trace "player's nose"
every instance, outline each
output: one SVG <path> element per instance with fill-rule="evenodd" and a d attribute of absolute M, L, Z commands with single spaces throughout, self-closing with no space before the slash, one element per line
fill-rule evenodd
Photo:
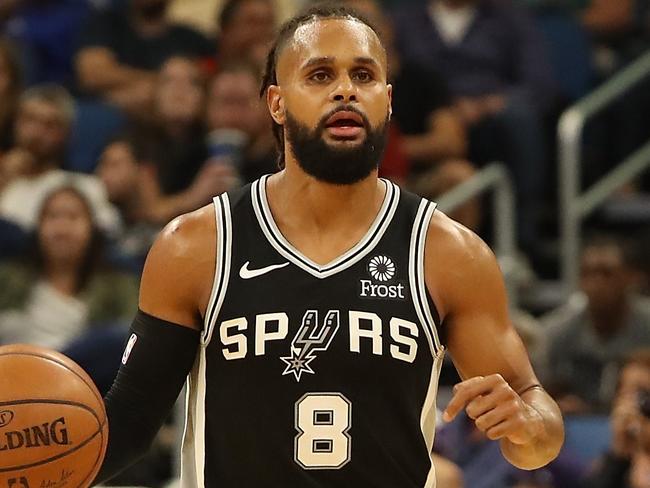
<path fill-rule="evenodd" d="M 334 88 L 331 95 L 333 101 L 346 103 L 351 102 L 357 102 L 357 94 L 355 85 L 349 77 L 345 76 L 339 79 Z"/>

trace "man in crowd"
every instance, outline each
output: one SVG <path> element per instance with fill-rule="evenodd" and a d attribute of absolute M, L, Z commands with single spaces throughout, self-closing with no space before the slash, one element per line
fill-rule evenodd
<path fill-rule="evenodd" d="M 104 189 L 100 182 L 93 176 L 69 172 L 61 169 L 63 163 L 71 125 L 75 117 L 74 100 L 65 89 L 57 85 L 43 85 L 33 87 L 24 92 L 20 100 L 14 133 L 15 145 L 4 157 L 0 163 L 9 176 L 5 180 L 5 186 L 0 189 L 0 218 L 13 222 L 27 231 L 34 229 L 42 199 L 56 187 L 64 183 L 72 183 L 83 192 L 93 206 L 99 226 L 110 233 L 119 228 L 119 219 L 114 209 L 107 201 Z"/>
<path fill-rule="evenodd" d="M 76 57 L 76 71 L 81 88 L 85 91 L 102 97 L 133 113 L 142 115 L 146 112 L 153 97 L 157 70 L 172 54 L 183 54 L 201 58 L 210 58 L 214 47 L 203 35 L 189 28 L 169 23 L 166 16 L 168 0 L 129 0 L 126 8 L 116 9 L 99 14 L 88 24 L 82 36 L 81 47 Z"/>
<path fill-rule="evenodd" d="M 611 237 L 598 237 L 587 243 L 581 257 L 580 285 L 585 300 L 577 306 L 569 306 L 563 311 L 549 320 L 550 340 L 546 359 L 547 363 L 549 386 L 553 385 L 560 397 L 560 404 L 566 412 L 578 412 L 607 408 L 611 400 L 611 378 L 617 363 L 633 350 L 650 345 L 650 304 L 648 300 L 635 294 L 635 274 L 631 266 L 633 259 L 632 250 L 623 242 Z"/>

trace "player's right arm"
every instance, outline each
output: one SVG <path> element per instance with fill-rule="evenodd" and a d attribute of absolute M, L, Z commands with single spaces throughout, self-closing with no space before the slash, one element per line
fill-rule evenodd
<path fill-rule="evenodd" d="M 117 376 L 105 400 L 109 426 L 109 438 L 107 452 L 101 469 L 93 484 L 108 480 L 132 464 L 145 454 L 174 404 L 194 363 L 200 340 L 201 318 L 208 302 L 215 268 L 216 228 L 213 206 L 209 206 L 173 220 L 163 230 L 149 252 L 141 280 L 139 310 L 132 324 L 129 341 Z"/>

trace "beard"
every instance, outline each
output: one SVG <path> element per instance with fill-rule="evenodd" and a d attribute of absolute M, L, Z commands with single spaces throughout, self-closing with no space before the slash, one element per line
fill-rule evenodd
<path fill-rule="evenodd" d="M 349 185 L 359 182 L 367 177 L 378 168 L 387 142 L 388 118 L 378 127 L 372 128 L 365 115 L 353 107 L 345 106 L 336 109 L 323 117 L 314 129 L 310 129 L 296 120 L 291 114 L 287 113 L 285 128 L 292 152 L 302 170 L 311 176 L 322 182 L 338 185 Z M 351 111 L 357 113 L 363 118 L 366 135 L 365 140 L 350 147 L 333 147 L 324 140 L 323 136 L 327 127 L 326 122 L 335 113 L 342 110 Z"/>

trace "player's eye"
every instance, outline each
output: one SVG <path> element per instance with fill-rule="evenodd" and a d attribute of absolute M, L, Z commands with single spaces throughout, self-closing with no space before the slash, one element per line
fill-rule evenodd
<path fill-rule="evenodd" d="M 320 83 L 327 82 L 330 78 L 330 74 L 324 71 L 317 71 L 313 73 L 309 76 L 310 81 L 311 80 Z"/>
<path fill-rule="evenodd" d="M 364 70 L 359 70 L 353 73 L 353 79 L 360 82 L 365 83 L 372 81 L 374 79 L 372 75 L 373 74 L 368 71 Z"/>

